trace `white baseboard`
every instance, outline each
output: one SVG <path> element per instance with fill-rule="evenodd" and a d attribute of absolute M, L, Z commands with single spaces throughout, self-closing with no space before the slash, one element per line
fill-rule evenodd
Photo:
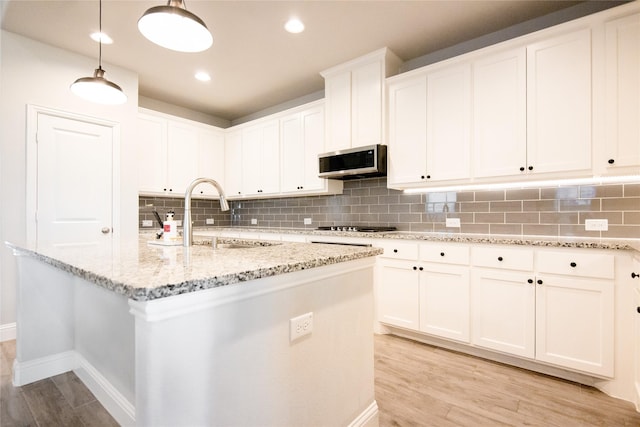
<path fill-rule="evenodd" d="M 377 402 L 374 400 L 369 406 L 350 423 L 348 427 L 376 427 L 379 425 L 378 410 Z"/>
<path fill-rule="evenodd" d="M 16 338 L 16 324 L 15 322 L 13 323 L 9 323 L 0 325 L 0 342 L 8 341 L 17 339 Z"/>
<path fill-rule="evenodd" d="M 118 423 L 122 426 L 135 426 L 135 406 L 130 402 L 103 376 L 81 355 L 77 355 L 78 363 L 78 367 L 74 371 L 85 385 Z"/>
<path fill-rule="evenodd" d="M 77 364 L 77 360 L 75 351 L 64 352 L 24 362 L 19 362 L 14 359 L 13 368 L 13 386 L 21 386 L 70 371 L 76 368 Z"/>

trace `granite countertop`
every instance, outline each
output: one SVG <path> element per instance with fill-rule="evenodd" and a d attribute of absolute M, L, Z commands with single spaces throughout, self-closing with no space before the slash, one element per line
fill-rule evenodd
<path fill-rule="evenodd" d="M 146 301 L 206 289 L 229 285 L 266 277 L 374 256 L 383 252 L 380 248 L 321 244 L 278 242 L 265 242 L 243 239 L 219 239 L 220 243 L 239 243 L 250 244 L 250 248 L 211 249 L 211 239 L 194 238 L 194 246 L 187 248 L 180 246 L 161 246 L 148 244 L 154 238 L 143 233 L 138 241 L 120 245 L 117 249 L 99 247 L 92 249 L 80 248 L 35 249 L 6 242 L 17 254 L 30 256 L 62 270 L 138 301 Z"/>
<path fill-rule="evenodd" d="M 600 238 L 570 237 L 535 236 L 496 235 L 449 233 L 400 231 L 388 232 L 373 232 L 332 231 L 309 229 L 282 229 L 266 228 L 211 227 L 198 229 L 202 231 L 249 232 L 258 233 L 290 234 L 360 238 L 365 239 L 386 239 L 469 243 L 518 245 L 544 247 L 590 248 L 595 249 L 618 250 L 631 250 L 640 251 L 640 239 L 622 239 Z"/>

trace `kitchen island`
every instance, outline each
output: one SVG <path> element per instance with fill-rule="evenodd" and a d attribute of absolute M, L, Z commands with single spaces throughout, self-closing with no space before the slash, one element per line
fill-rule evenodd
<path fill-rule="evenodd" d="M 14 364 L 14 384 L 18 386 L 73 370 L 121 425 L 163 425 L 377 425 L 377 407 L 374 395 L 373 368 L 373 268 L 378 248 L 298 243 L 246 241 L 249 247 L 213 248 L 205 243 L 191 247 L 149 245 L 145 237 L 139 241 L 114 248 L 30 248 L 25 245 L 9 244 L 16 256 L 19 274 L 16 360 Z"/>

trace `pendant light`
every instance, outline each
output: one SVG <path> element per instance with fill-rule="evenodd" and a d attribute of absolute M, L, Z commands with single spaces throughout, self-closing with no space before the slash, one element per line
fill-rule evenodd
<path fill-rule="evenodd" d="M 92 77 L 83 77 L 76 80 L 70 87 L 71 91 L 76 95 L 82 98 L 93 102 L 112 105 L 126 103 L 127 97 L 118 85 L 104 78 L 104 71 L 101 66 L 101 59 L 102 41 L 100 38 L 99 45 L 99 65 Z M 102 22 L 102 0 L 99 0 L 99 30 L 102 34 L 101 20 Z"/>
<path fill-rule="evenodd" d="M 145 12 L 138 22 L 139 31 L 152 42 L 167 49 L 183 52 L 200 52 L 206 50 L 212 45 L 213 37 L 202 20 L 191 12 L 187 11 L 183 0 L 168 0 L 167 5 L 152 7 Z"/>

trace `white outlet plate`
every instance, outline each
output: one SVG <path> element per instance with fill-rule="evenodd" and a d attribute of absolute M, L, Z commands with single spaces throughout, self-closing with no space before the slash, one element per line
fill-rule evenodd
<path fill-rule="evenodd" d="M 143 220 L 142 223 L 142 227 L 152 227 L 153 223 L 153 221 L 151 220 Z"/>
<path fill-rule="evenodd" d="M 585 230 L 588 231 L 608 231 L 608 220 L 606 219 L 588 219 L 586 220 L 585 221 Z"/>
<path fill-rule="evenodd" d="M 214 219 L 212 218 L 207 218 L 205 221 L 206 225 L 213 225 L 214 223 Z"/>
<path fill-rule="evenodd" d="M 461 227 L 460 220 L 459 218 L 446 218 L 446 227 L 455 228 L 459 228 Z"/>
<path fill-rule="evenodd" d="M 258 223 L 256 218 L 252 218 L 251 221 L 251 225 L 257 225 L 257 223 Z"/>
<path fill-rule="evenodd" d="M 177 227 L 182 226 L 182 222 L 181 220 L 177 220 L 176 223 L 176 225 L 179 226 Z"/>
<path fill-rule="evenodd" d="M 304 218 L 304 225 L 311 225 L 312 223 L 312 218 Z"/>
<path fill-rule="evenodd" d="M 295 341 L 306 335 L 311 334 L 313 327 L 313 312 L 309 312 L 302 315 L 290 319 L 290 342 Z"/>

